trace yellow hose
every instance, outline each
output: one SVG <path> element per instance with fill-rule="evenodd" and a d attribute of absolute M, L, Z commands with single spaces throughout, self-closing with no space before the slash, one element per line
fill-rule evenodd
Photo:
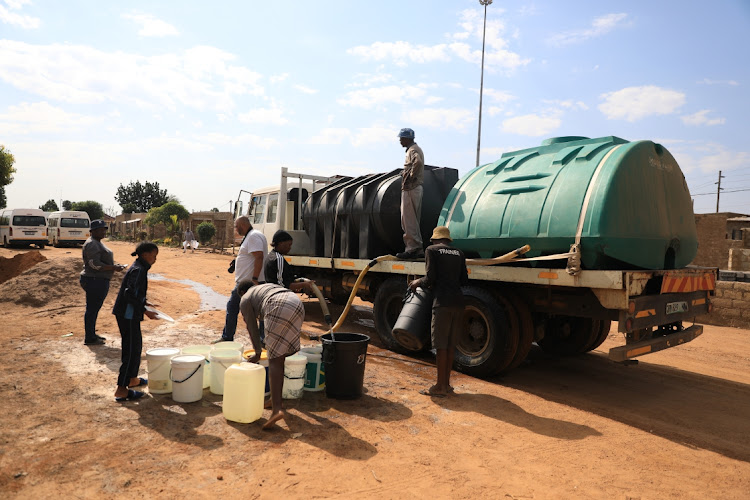
<path fill-rule="evenodd" d="M 496 264 L 508 262 L 523 254 L 524 254 L 530 250 L 530 246 L 528 244 L 523 246 L 504 255 L 489 259 L 466 259 L 466 265 L 490 266 Z"/>
<path fill-rule="evenodd" d="M 310 283 L 314 293 L 318 300 L 324 315 L 324 319 L 329 326 L 332 324 L 331 316 L 325 299 L 322 293 L 315 283 L 315 282 L 306 278 L 299 278 L 294 281 L 297 282 L 308 282 Z"/>
<path fill-rule="evenodd" d="M 394 255 L 385 255 L 376 258 L 367 264 L 364 269 L 360 272 L 344 309 L 337 321 L 328 333 L 332 334 L 340 328 L 344 321 L 351 307 L 353 301 L 357 294 L 358 289 L 364 277 L 371 267 L 382 261 L 394 260 L 398 260 Z"/>

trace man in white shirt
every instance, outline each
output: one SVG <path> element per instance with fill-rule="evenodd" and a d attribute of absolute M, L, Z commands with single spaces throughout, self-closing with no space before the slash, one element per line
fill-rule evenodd
<path fill-rule="evenodd" d="M 238 292 L 238 288 L 241 283 L 251 281 L 255 286 L 265 281 L 263 265 L 268 251 L 267 240 L 263 233 L 254 229 L 247 216 L 241 216 L 235 222 L 235 228 L 240 235 L 244 236 L 234 263 L 235 281 L 235 287 L 232 291 L 227 306 L 225 325 L 220 341 L 232 341 L 235 334 L 240 307 L 241 297 Z"/>

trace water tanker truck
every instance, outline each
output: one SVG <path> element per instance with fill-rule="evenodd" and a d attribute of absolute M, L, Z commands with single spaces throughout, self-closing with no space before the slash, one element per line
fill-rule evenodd
<path fill-rule="evenodd" d="M 505 153 L 496 161 L 475 168 L 459 180 L 455 169 L 426 166 L 421 224 L 423 240 L 427 242 L 435 225 L 448 225 L 454 242 L 471 259 L 492 259 L 527 244 L 531 249 L 524 257 L 500 266 L 468 264 L 470 284 L 462 289 L 467 300 L 455 360 L 457 370 L 482 378 L 512 369 L 524 361 L 534 343 L 554 355 L 575 355 L 593 350 L 604 342 L 614 321 L 626 343 L 609 351 L 610 359 L 620 362 L 687 342 L 702 334 L 702 326 L 694 323 L 695 317 L 710 312 L 717 270 L 689 266 L 697 251 L 697 235 L 689 190 L 678 164 L 664 147 L 649 141 L 627 141 L 613 136 L 600 138 L 564 137 L 545 140 L 540 147 Z M 345 303 L 359 275 L 377 257 L 404 250 L 400 222 L 401 169 L 353 178 L 345 176 L 320 177 L 282 171 L 280 186 L 253 191 L 247 214 L 256 229 L 263 231 L 269 240 L 277 228 L 289 231 L 296 241 L 287 261 L 298 269 L 298 274 L 314 280 L 333 303 Z M 430 348 L 429 344 L 416 346 L 393 336 L 393 328 L 401 310 L 408 281 L 425 273 L 424 261 L 389 260 L 372 264 L 356 292 L 363 300 L 372 302 L 376 333 L 387 348 L 404 354 Z"/>

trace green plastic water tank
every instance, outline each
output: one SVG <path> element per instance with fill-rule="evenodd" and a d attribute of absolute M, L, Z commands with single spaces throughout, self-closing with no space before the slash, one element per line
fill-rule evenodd
<path fill-rule="evenodd" d="M 528 257 L 566 253 L 579 236 L 583 269 L 669 269 L 686 267 L 696 255 L 698 242 L 691 198 L 684 176 L 672 155 L 662 146 L 649 141 L 632 142 L 610 136 L 601 138 L 565 137 L 545 140 L 540 147 L 507 153 L 495 162 L 478 167 L 459 180 L 444 203 L 438 223 L 449 227 L 455 245 L 469 256 L 488 258 L 502 255 L 525 244 L 532 246 Z M 566 261 L 544 261 L 544 266 L 565 267 Z"/>

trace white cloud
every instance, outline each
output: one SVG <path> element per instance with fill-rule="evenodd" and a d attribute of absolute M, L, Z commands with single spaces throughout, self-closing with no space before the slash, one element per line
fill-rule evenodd
<path fill-rule="evenodd" d="M 389 82 L 393 80 L 393 75 L 385 73 L 370 74 L 368 73 L 359 73 L 353 76 L 355 81 L 354 83 L 347 84 L 348 87 L 370 87 L 377 84 L 384 84 Z"/>
<path fill-rule="evenodd" d="M 702 142 L 698 143 L 676 143 L 668 148 L 678 162 L 683 172 L 699 171 L 705 173 L 712 173 L 721 170 L 725 172 L 733 169 L 746 167 L 750 162 L 750 153 L 743 151 L 731 151 L 721 144 L 711 142 L 707 143 Z"/>
<path fill-rule="evenodd" d="M 366 61 L 372 60 L 379 61 L 389 60 L 399 66 L 405 66 L 410 63 L 450 62 L 453 56 L 474 64 L 481 64 L 481 49 L 483 29 L 483 15 L 480 15 L 479 10 L 470 9 L 462 12 L 459 25 L 463 30 L 447 36 L 456 41 L 447 44 L 443 43 L 432 45 L 416 45 L 406 41 L 388 42 L 375 42 L 368 46 L 358 46 L 348 49 L 347 53 Z M 531 59 L 523 59 L 517 54 L 508 50 L 506 40 L 501 36 L 505 29 L 503 23 L 496 19 L 488 19 L 486 29 L 485 69 L 492 71 L 499 69 L 510 71 L 529 63 Z M 465 40 L 473 39 L 475 48 Z M 502 13 L 502 9 L 495 9 L 495 15 Z"/>
<path fill-rule="evenodd" d="M 390 143 L 398 144 L 396 127 L 392 126 L 374 126 L 366 128 L 359 128 L 355 134 L 351 138 L 351 142 L 353 146 L 357 147 L 381 144 Z"/>
<path fill-rule="evenodd" d="M 702 110 L 690 115 L 685 115 L 681 117 L 681 119 L 685 125 L 691 125 L 695 126 L 704 125 L 710 126 L 724 124 L 726 119 L 722 118 L 709 118 L 707 114 L 711 112 L 711 110 Z"/>
<path fill-rule="evenodd" d="M 52 106 L 46 102 L 28 103 L 24 102 L 16 106 L 9 106 L 7 113 L 0 114 L 0 134 L 8 135 L 13 134 L 48 133 L 72 133 L 101 122 L 102 118 L 87 116 L 74 113 L 69 113 L 60 108 Z"/>
<path fill-rule="evenodd" d="M 565 100 L 543 100 L 544 103 L 550 104 L 556 107 L 564 109 L 573 111 L 584 110 L 584 111 L 589 109 L 585 103 L 581 101 Z"/>
<path fill-rule="evenodd" d="M 370 89 L 352 91 L 347 93 L 344 97 L 338 100 L 339 104 L 367 109 L 387 103 L 402 103 L 406 100 L 411 100 L 419 98 L 425 95 L 425 90 L 417 86 L 401 86 L 391 85 L 391 86 L 368 88 Z"/>
<path fill-rule="evenodd" d="M 558 46 L 580 43 L 593 38 L 599 37 L 606 34 L 619 27 L 624 25 L 628 15 L 624 13 L 614 13 L 595 18 L 592 22 L 590 27 L 578 30 L 573 30 L 553 35 L 550 39 L 551 43 Z"/>
<path fill-rule="evenodd" d="M 7 8 L 0 3 L 0 20 L 2 23 L 19 26 L 24 29 L 34 29 L 39 28 L 40 24 L 39 18 L 20 14 L 10 11 L 21 9 L 24 4 L 29 4 L 29 1 L 19 0 L 6 0 Z"/>
<path fill-rule="evenodd" d="M 284 73 L 277 75 L 273 75 L 269 77 L 269 81 L 274 84 L 279 83 L 284 81 L 289 77 L 289 73 Z"/>
<path fill-rule="evenodd" d="M 483 88 L 483 97 L 493 102 L 506 103 L 513 100 L 517 97 L 505 91 L 498 90 L 490 88 Z"/>
<path fill-rule="evenodd" d="M 351 130 L 344 128 L 324 128 L 315 136 L 308 141 L 310 144 L 327 145 L 335 145 L 342 144 L 343 142 L 351 137 Z"/>
<path fill-rule="evenodd" d="M 316 89 L 314 89 L 303 85 L 297 84 L 293 86 L 293 87 L 301 92 L 305 93 L 306 94 L 315 94 L 319 91 Z"/>
<path fill-rule="evenodd" d="M 511 133 L 534 137 L 548 135 L 561 126 L 561 119 L 557 116 L 553 115 L 549 116 L 542 116 L 534 114 L 527 114 L 510 118 L 503 121 L 502 126 L 502 130 L 507 133 Z"/>
<path fill-rule="evenodd" d="M 238 119 L 243 123 L 258 124 L 262 124 L 283 125 L 288 123 L 288 119 L 284 117 L 284 111 L 273 102 L 272 102 L 271 106 L 266 108 L 255 108 L 246 113 L 242 113 L 238 115 Z"/>
<path fill-rule="evenodd" d="M 175 36 L 179 34 L 179 31 L 172 25 L 149 14 L 141 13 L 134 13 L 130 14 L 123 14 L 122 17 L 133 21 L 141 26 L 138 35 L 146 37 L 156 37 Z"/>
<path fill-rule="evenodd" d="M 721 85 L 738 86 L 740 83 L 735 80 L 714 80 L 705 78 L 702 80 L 697 82 L 698 84 L 713 85 Z"/>
<path fill-rule="evenodd" d="M 269 149 L 278 145 L 278 141 L 273 138 L 262 137 L 257 135 L 251 134 L 230 135 L 217 133 L 211 133 L 203 135 L 196 136 L 195 141 L 199 143 L 206 143 L 219 146 L 238 146 L 251 145 L 256 148 Z"/>
<path fill-rule="evenodd" d="M 174 110 L 181 106 L 197 109 L 212 109 L 225 112 L 234 108 L 234 98 L 243 95 L 263 95 L 264 89 L 257 83 L 262 76 L 244 67 L 232 65 L 235 55 L 212 47 L 198 46 L 177 54 L 149 56 L 119 52 L 105 52 L 88 46 L 56 44 L 48 45 L 36 45 L 0 39 L 0 79 L 21 90 L 52 100 L 84 104 L 108 102 L 126 103 L 146 108 L 163 108 Z"/>
<path fill-rule="evenodd" d="M 420 126 L 429 128 L 463 130 L 477 119 L 476 111 L 463 108 L 426 108 L 422 109 L 404 112 L 400 118 L 406 122 L 414 126 Z"/>
<path fill-rule="evenodd" d="M 638 87 L 629 87 L 614 92 L 602 94 L 600 97 L 605 101 L 597 107 L 609 119 L 624 119 L 631 122 L 653 115 L 664 115 L 673 113 L 685 103 L 685 94 L 674 90 L 662 88 L 655 86 L 642 86 Z"/>

